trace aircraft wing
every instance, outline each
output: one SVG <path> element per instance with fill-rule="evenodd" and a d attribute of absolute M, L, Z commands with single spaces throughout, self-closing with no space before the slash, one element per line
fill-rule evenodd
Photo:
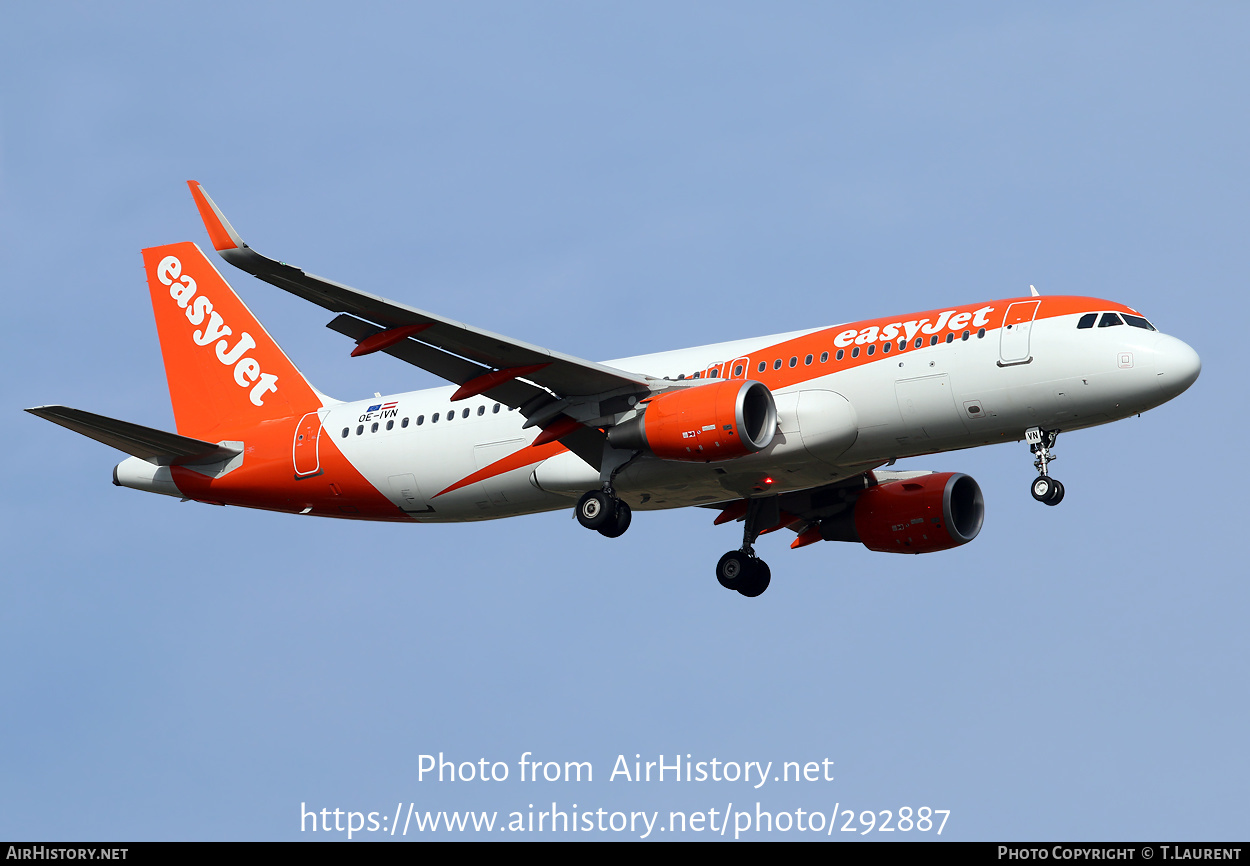
<path fill-rule="evenodd" d="M 180 465 L 218 462 L 242 453 L 237 449 L 63 406 L 50 405 L 25 409 L 30 413 L 156 465 Z"/>
<path fill-rule="evenodd" d="M 387 299 L 306 272 L 297 267 L 265 257 L 247 246 L 197 181 L 187 181 L 216 251 L 229 263 L 265 281 L 341 315 L 329 327 L 362 341 L 354 354 L 383 350 L 397 357 L 460 385 L 476 381 L 477 392 L 516 408 L 547 391 L 561 399 L 650 393 L 653 378 L 620 370 L 505 337 Z M 515 380 L 521 377 L 541 387 L 533 388 Z M 376 342 L 365 346 L 363 340 L 376 335 Z M 507 381 L 522 387 L 500 389 Z M 503 382 L 480 379 L 492 374 Z"/>
<path fill-rule="evenodd" d="M 821 521 L 850 512 L 859 494 L 873 485 L 908 480 L 934 474 L 934 470 L 892 470 L 879 468 L 881 464 L 862 465 L 862 471 L 823 486 L 779 494 L 761 502 L 761 514 L 756 518 L 761 535 L 783 529 L 789 529 L 798 535 L 791 547 L 803 546 L 821 539 L 817 529 Z M 744 520 L 748 512 L 748 499 L 738 499 L 706 504 L 700 507 L 721 510 L 714 521 L 714 525 Z"/>

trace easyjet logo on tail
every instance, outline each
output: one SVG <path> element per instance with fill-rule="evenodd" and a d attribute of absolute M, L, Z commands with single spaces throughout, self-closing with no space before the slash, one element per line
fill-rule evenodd
<path fill-rule="evenodd" d="M 233 367 L 233 379 L 240 388 L 250 388 L 249 398 L 252 404 L 262 407 L 264 395 L 268 392 L 276 392 L 278 376 L 263 372 L 259 362 L 246 354 L 257 346 L 254 338 L 244 330 L 231 348 L 228 338 L 232 335 L 232 330 L 225 322 L 221 314 L 215 310 L 212 300 L 204 294 L 197 294 L 197 283 L 191 276 L 182 274 L 182 263 L 177 257 L 170 255 L 163 258 L 157 266 L 156 273 L 161 283 L 169 287 L 171 298 L 185 311 L 186 317 L 192 325 L 200 326 L 191 335 L 196 345 L 204 347 L 216 341 L 215 354 L 222 366 Z"/>

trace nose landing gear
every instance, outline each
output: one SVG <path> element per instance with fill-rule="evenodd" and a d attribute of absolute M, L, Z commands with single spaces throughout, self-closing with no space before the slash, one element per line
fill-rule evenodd
<path fill-rule="evenodd" d="M 1049 463 L 1057 458 L 1050 450 L 1055 444 L 1059 431 L 1044 431 L 1037 427 L 1032 427 L 1025 431 L 1025 439 L 1029 443 L 1031 452 L 1036 455 L 1034 465 L 1040 474 L 1031 484 L 1031 494 L 1035 500 L 1050 506 L 1058 505 L 1064 496 L 1064 488 L 1061 482 L 1049 476 Z"/>

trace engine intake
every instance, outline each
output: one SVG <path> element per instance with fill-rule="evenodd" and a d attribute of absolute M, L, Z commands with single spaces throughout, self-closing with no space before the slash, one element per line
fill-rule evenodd
<path fill-rule="evenodd" d="M 870 487 L 858 497 L 851 513 L 821 522 L 821 536 L 827 540 L 859 541 L 873 551 L 917 554 L 945 550 L 965 544 L 975 538 L 983 525 L 985 510 L 982 492 L 974 479 L 962 473 L 936 473 L 910 479 L 895 481 Z"/>
<path fill-rule="evenodd" d="M 757 381 L 725 380 L 719 382 L 671 391 L 652 398 L 641 415 L 608 430 L 608 441 L 615 447 L 634 450 L 646 449 L 663 459 L 696 462 L 714 462 L 732 459 L 762 450 L 771 443 L 777 427 L 777 411 L 773 397 L 767 386 Z"/>

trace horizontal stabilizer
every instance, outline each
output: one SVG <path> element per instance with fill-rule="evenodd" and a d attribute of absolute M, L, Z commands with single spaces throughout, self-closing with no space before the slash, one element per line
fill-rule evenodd
<path fill-rule="evenodd" d="M 239 449 L 232 448 L 107 417 L 64 406 L 53 405 L 25 409 L 30 413 L 156 465 L 176 465 L 209 463 L 227 459 L 240 453 Z"/>

